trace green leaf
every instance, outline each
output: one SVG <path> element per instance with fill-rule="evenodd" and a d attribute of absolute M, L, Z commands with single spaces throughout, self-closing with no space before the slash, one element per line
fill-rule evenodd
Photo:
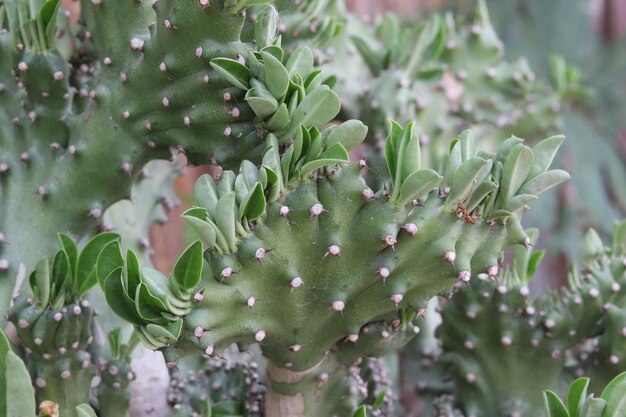
<path fill-rule="evenodd" d="M 575 417 L 579 416 L 578 412 L 582 403 L 587 396 L 587 390 L 589 383 L 589 378 L 583 378 L 578 379 L 571 384 L 568 393 L 567 400 L 567 404 L 570 416 Z"/>
<path fill-rule="evenodd" d="M 326 146 L 329 147 L 337 143 L 341 143 L 346 150 L 350 151 L 360 145 L 364 140 L 367 134 L 368 128 L 359 120 L 349 120 L 334 128 L 326 140 Z"/>
<path fill-rule="evenodd" d="M 570 179 L 569 173 L 563 170 L 558 169 L 542 173 L 527 181 L 523 184 L 519 190 L 520 193 L 537 195 L 545 191 Z"/>
<path fill-rule="evenodd" d="M 173 270 L 173 276 L 176 282 L 185 290 L 192 290 L 197 286 L 201 278 L 203 266 L 203 258 L 202 245 L 200 241 L 194 241 L 183 253 L 179 258 L 176 263 Z"/>
<path fill-rule="evenodd" d="M 268 130 L 276 132 L 286 129 L 289 126 L 290 120 L 289 112 L 286 103 L 281 103 L 277 110 L 274 113 L 265 123 Z"/>
<path fill-rule="evenodd" d="M 408 176 L 402 184 L 398 200 L 398 203 L 401 207 L 404 206 L 414 199 L 418 199 L 427 194 L 440 184 L 443 179 L 443 177 L 433 170 L 429 169 L 422 169 Z"/>
<path fill-rule="evenodd" d="M 376 398 L 372 406 L 375 410 L 380 408 L 383 405 L 386 394 L 386 393 L 383 389 Z"/>
<path fill-rule="evenodd" d="M 280 46 L 276 45 L 268 45 L 262 49 L 262 51 L 268 53 L 278 60 L 281 64 L 282 63 L 284 56 L 284 52 L 282 48 Z M 262 58 L 261 52 L 258 52 L 258 57 Z"/>
<path fill-rule="evenodd" d="M 57 294 L 51 294 L 51 298 L 60 295 L 66 291 L 68 285 L 71 285 L 71 278 L 69 274 L 70 270 L 69 265 L 69 261 L 67 255 L 62 251 L 58 251 L 54 258 L 52 262 L 51 277 L 51 283 L 57 290 Z M 52 303 L 54 300 L 51 300 Z"/>
<path fill-rule="evenodd" d="M 577 416 L 569 416 L 572 417 L 607 417 L 604 413 L 606 406 L 606 401 L 600 398 L 588 398 L 581 404 L 580 414 Z"/>
<path fill-rule="evenodd" d="M 79 296 L 81 296 L 87 292 L 97 281 L 96 268 L 96 263 L 99 255 L 103 248 L 109 243 L 120 238 L 118 234 L 109 232 L 97 235 L 89 241 L 81 253 L 78 259 L 76 278 L 75 285 Z"/>
<path fill-rule="evenodd" d="M 286 68 L 283 65 L 278 59 L 268 52 L 262 51 L 261 54 L 263 58 L 263 62 L 265 65 L 265 83 L 268 89 L 276 99 L 281 98 L 285 95 L 289 86 L 289 80 L 290 78 Z"/>
<path fill-rule="evenodd" d="M 509 201 L 517 192 L 522 185 L 526 181 L 534 160 L 533 152 L 528 146 L 518 145 L 511 150 L 504 163 L 499 196 L 500 200 L 500 207 L 506 207 Z M 529 192 L 524 193 L 531 194 Z"/>
<path fill-rule="evenodd" d="M 215 69 L 220 74 L 225 77 L 227 81 L 234 85 L 234 86 L 243 90 L 248 90 L 249 86 L 249 82 L 252 75 L 249 69 L 238 61 L 228 58 L 213 58 L 210 63 L 211 67 Z"/>
<path fill-rule="evenodd" d="M 112 271 L 116 270 L 118 268 L 122 268 L 124 264 L 124 260 L 121 253 L 120 242 L 116 240 L 108 243 L 102 250 L 98 256 L 96 264 L 96 275 L 101 288 L 104 288 L 105 281 Z"/>
<path fill-rule="evenodd" d="M 246 93 L 245 100 L 250 106 L 256 115 L 261 119 L 265 119 L 274 114 L 278 110 L 279 104 L 277 100 L 273 96 L 269 94 L 263 94 L 265 93 L 255 88 L 252 88 Z"/>
<path fill-rule="evenodd" d="M 218 199 L 217 188 L 214 179 L 208 174 L 202 174 L 195 183 L 194 190 L 195 202 L 198 206 L 206 208 L 209 213 L 214 216 Z"/>
<path fill-rule="evenodd" d="M 385 145 L 385 156 L 389 172 L 391 176 L 392 183 L 396 185 L 396 180 L 395 175 L 397 171 L 398 161 L 398 150 L 397 148 L 400 141 L 403 133 L 403 129 L 399 124 L 392 120 L 391 119 L 390 124 L 389 133 L 386 140 Z"/>
<path fill-rule="evenodd" d="M 287 62 L 286 67 L 290 77 L 293 79 L 294 74 L 299 74 L 304 77 L 304 76 L 308 76 L 312 69 L 314 64 L 314 56 L 311 50 L 307 47 L 303 45 L 299 45 L 293 52 L 290 56 Z"/>
<path fill-rule="evenodd" d="M 216 233 L 212 226 L 206 221 L 207 215 L 206 209 L 202 208 L 191 208 L 184 212 L 181 217 L 186 222 L 191 226 L 194 231 L 202 240 L 207 246 L 211 247 L 215 245 L 216 241 Z"/>
<path fill-rule="evenodd" d="M 0 393 L 7 399 L 6 406 L 6 417 L 15 417 L 34 416 L 36 411 L 36 404 L 32 384 L 29 373 L 23 361 L 13 351 L 8 351 L 1 361 L 5 363 L 3 367 L 5 371 L 0 377 L 4 379 L 5 392 Z"/>
<path fill-rule="evenodd" d="M 127 250 L 126 254 L 125 271 L 125 276 L 126 280 L 125 285 L 126 290 L 129 295 L 135 294 L 137 288 L 140 284 L 142 280 L 141 275 L 139 263 L 137 257 L 133 251 Z"/>
<path fill-rule="evenodd" d="M 167 312 L 168 310 L 164 302 L 152 293 L 146 284 L 142 282 L 137 288 L 134 301 L 136 310 L 139 315 L 146 322 L 165 323 L 168 321 L 162 316 L 161 312 Z"/>
<path fill-rule="evenodd" d="M 236 249 L 235 212 L 235 192 L 229 192 L 222 196 L 217 204 L 215 220 L 217 226 L 224 237 L 229 248 L 233 253 Z"/>
<path fill-rule="evenodd" d="M 366 407 L 363 405 L 361 406 L 360 406 L 354 414 L 353 417 L 367 417 Z"/>
<path fill-rule="evenodd" d="M 320 85 L 304 98 L 304 99 L 297 107 L 293 115 L 291 123 L 291 130 L 295 132 L 295 129 L 301 124 L 308 128 L 311 127 L 319 127 L 324 125 L 333 119 L 339 112 L 341 105 L 339 97 L 326 85 Z"/>
<path fill-rule="evenodd" d="M 137 314 L 134 300 L 129 297 L 122 284 L 122 266 L 113 271 L 105 278 L 103 287 L 106 300 L 113 312 L 125 320 L 133 324 L 140 326 L 145 324 L 145 321 Z"/>
<path fill-rule="evenodd" d="M 546 408 L 548 413 L 548 417 L 576 417 L 574 416 L 569 416 L 569 414 L 566 407 L 555 393 L 551 391 L 544 391 L 544 399 Z"/>
<path fill-rule="evenodd" d="M 469 214 L 479 205 L 493 192 L 499 187 L 496 183 L 489 181 L 483 181 L 476 189 L 472 194 L 469 201 L 465 206 Z"/>
<path fill-rule="evenodd" d="M 97 417 L 97 416 L 94 410 L 87 404 L 81 404 L 75 407 L 77 417 Z"/>
<path fill-rule="evenodd" d="M 487 160 L 477 157 L 473 157 L 460 165 L 452 177 L 450 193 L 446 199 L 449 205 L 455 205 L 459 202 L 465 203 L 466 201 L 483 181 L 490 172 L 492 167 L 492 160 Z"/>
<path fill-rule="evenodd" d="M 258 219 L 265 213 L 266 201 L 263 188 L 259 182 L 257 182 L 256 186 L 251 190 L 245 199 L 240 206 L 240 219 L 244 216 L 246 217 L 248 221 L 252 221 Z"/>
<path fill-rule="evenodd" d="M 534 159 L 533 166 L 529 174 L 529 178 L 532 178 L 547 171 L 551 164 L 558 150 L 565 138 L 563 135 L 557 135 L 546 139 L 536 144 L 533 148 Z"/>
<path fill-rule="evenodd" d="M 513 212 L 519 209 L 525 207 L 529 203 L 538 199 L 537 195 L 531 194 L 519 194 L 514 197 L 510 199 L 507 209 L 508 211 Z"/>
<path fill-rule="evenodd" d="M 35 269 L 29 278 L 29 282 L 34 294 L 43 306 L 47 306 L 50 300 L 51 294 L 50 294 L 52 282 L 51 283 L 50 260 L 46 257 L 38 261 Z"/>
<path fill-rule="evenodd" d="M 262 6 L 257 16 L 257 19 L 255 23 L 255 40 L 258 47 L 263 48 L 274 43 L 277 37 L 278 32 L 279 18 L 278 12 L 276 8 L 273 4 L 267 4 Z"/>
<path fill-rule="evenodd" d="M 74 241 L 66 234 L 60 233 L 58 236 L 62 247 L 68 257 L 71 269 L 70 274 L 73 276 L 75 276 L 77 270 L 78 256 L 78 249 Z"/>
<path fill-rule="evenodd" d="M 318 159 L 304 164 L 300 172 L 301 178 L 305 178 L 310 173 L 325 166 L 349 162 L 349 155 L 346 149 L 339 143 L 335 143 L 334 145 L 327 149 L 319 155 Z"/>
<path fill-rule="evenodd" d="M 545 254 L 545 250 L 541 250 L 534 252 L 530 257 L 528 262 L 528 266 L 526 272 L 526 276 L 529 278 L 533 277 L 539 265 Z"/>
<path fill-rule="evenodd" d="M 623 417 L 626 413 L 626 371 L 617 376 L 606 386 L 600 397 L 606 401 L 606 409 L 604 410 L 603 417 Z"/>
<path fill-rule="evenodd" d="M 354 45 L 357 49 L 368 67 L 372 75 L 376 76 L 382 71 L 383 67 L 383 60 L 381 56 L 374 51 L 370 48 L 370 43 L 359 37 L 353 36 L 351 39 Z"/>
<path fill-rule="evenodd" d="M 404 148 L 402 154 L 402 167 L 401 180 L 403 183 L 405 179 L 413 173 L 419 170 L 421 166 L 421 153 L 418 133 L 414 123 L 410 123 L 405 130 L 406 140 L 403 141 Z"/>

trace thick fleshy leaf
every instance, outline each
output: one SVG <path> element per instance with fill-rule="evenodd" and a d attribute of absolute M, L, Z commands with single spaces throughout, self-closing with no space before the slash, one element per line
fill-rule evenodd
<path fill-rule="evenodd" d="M 300 174 L 302 178 L 306 177 L 307 175 L 316 170 L 325 166 L 349 162 L 349 155 L 346 149 L 339 143 L 335 143 L 334 145 L 327 149 L 319 155 L 318 159 L 305 164 L 303 166 Z"/>
<path fill-rule="evenodd" d="M 449 205 L 455 205 L 459 202 L 464 203 L 483 181 L 490 172 L 492 167 L 492 160 L 485 160 L 481 158 L 475 157 L 462 163 L 458 168 L 452 178 L 450 192 L 447 200 Z"/>
<path fill-rule="evenodd" d="M 69 262 L 68 258 L 64 251 L 59 251 L 55 256 L 52 262 L 51 273 L 51 284 L 57 289 L 56 294 L 51 294 L 51 297 L 55 297 L 66 291 L 67 285 L 71 285 L 71 280 Z M 55 300 L 51 300 L 52 302 Z"/>
<path fill-rule="evenodd" d="M 229 192 L 222 196 L 217 204 L 215 220 L 217 226 L 223 235 L 230 250 L 234 251 L 236 250 L 235 207 L 235 192 Z"/>
<path fill-rule="evenodd" d="M 349 151 L 355 148 L 363 142 L 367 134 L 368 128 L 359 120 L 349 120 L 344 122 L 340 125 L 334 128 L 326 140 L 326 146 L 329 147 L 337 143 L 341 143 L 345 149 Z"/>
<path fill-rule="evenodd" d="M 97 417 L 97 415 L 93 409 L 92 407 L 87 404 L 81 404 L 75 407 L 77 417 Z"/>
<path fill-rule="evenodd" d="M 123 267 L 124 261 L 122 255 L 119 241 L 115 240 L 108 243 L 102 250 L 98 256 L 96 264 L 96 275 L 101 288 L 104 288 L 106 278 L 116 269 Z"/>
<path fill-rule="evenodd" d="M 112 241 L 121 239 L 117 233 L 101 233 L 90 240 L 80 254 L 78 260 L 75 286 L 77 290 L 78 295 L 81 296 L 87 292 L 97 281 L 96 270 L 96 262 L 101 251 L 106 245 Z"/>
<path fill-rule="evenodd" d="M 539 198 L 533 194 L 519 194 L 514 197 L 510 199 L 508 206 L 506 208 L 508 211 L 513 212 L 519 209 L 524 207 L 531 202 L 536 200 Z"/>
<path fill-rule="evenodd" d="M 51 295 L 50 293 L 52 284 L 51 279 L 50 263 L 49 259 L 46 257 L 38 261 L 35 269 L 31 274 L 29 278 L 29 283 L 36 298 L 40 301 L 42 305 L 47 306 Z"/>
<path fill-rule="evenodd" d="M 284 96 L 287 91 L 289 84 L 289 74 L 283 64 L 278 59 L 268 52 L 262 51 L 261 54 L 263 58 L 263 62 L 265 65 L 265 83 L 268 89 L 276 99 Z"/>
<path fill-rule="evenodd" d="M 291 124 L 291 128 L 295 133 L 295 128 L 301 124 L 307 127 L 319 127 L 324 125 L 333 119 L 339 112 L 341 105 L 339 97 L 327 85 L 321 85 L 316 88 L 308 95 L 304 99 L 297 107 L 293 115 Z"/>
<path fill-rule="evenodd" d="M 274 43 L 277 37 L 279 22 L 279 16 L 276 7 L 272 4 L 266 4 L 261 9 L 257 15 L 257 19 L 255 23 L 255 40 L 258 47 L 263 48 Z"/>
<path fill-rule="evenodd" d="M 127 292 L 130 295 L 135 294 L 137 288 L 141 282 L 141 275 L 139 263 L 137 257 L 133 251 L 127 250 L 126 254 L 125 271 L 125 277 L 126 281 L 125 284 Z"/>
<path fill-rule="evenodd" d="M 202 245 L 200 241 L 196 241 L 189 246 L 178 259 L 173 270 L 173 277 L 180 287 L 186 290 L 192 290 L 200 282 L 203 266 Z"/>
<path fill-rule="evenodd" d="M 255 88 L 251 88 L 246 94 L 245 99 L 255 114 L 261 119 L 265 119 L 269 117 L 275 113 L 278 109 L 279 105 L 278 101 L 271 95 L 267 95 Z"/>
<path fill-rule="evenodd" d="M 589 378 L 583 378 L 578 379 L 571 384 L 568 391 L 567 402 L 567 406 L 571 417 L 577 417 L 580 406 L 587 396 L 587 391 L 589 384 Z"/>
<path fill-rule="evenodd" d="M 73 276 L 76 274 L 78 259 L 78 249 L 73 239 L 66 234 L 60 233 L 58 237 L 62 247 L 68 257 L 69 262 L 71 270 L 70 274 Z"/>
<path fill-rule="evenodd" d="M 414 199 L 418 199 L 427 194 L 440 184 L 443 179 L 438 173 L 430 169 L 424 169 L 415 172 L 406 178 L 406 179 L 402 184 L 398 202 L 400 206 L 404 206 Z"/>
<path fill-rule="evenodd" d="M 544 399 L 546 407 L 548 413 L 548 417 L 570 417 L 567 409 L 560 399 L 554 392 L 550 391 L 544 391 Z"/>
<path fill-rule="evenodd" d="M 242 203 L 240 207 L 240 218 L 245 216 L 248 221 L 252 221 L 257 219 L 262 216 L 265 212 L 266 202 L 263 188 L 260 183 L 257 183 L 255 187 L 251 190 L 246 198 Z"/>
<path fill-rule="evenodd" d="M 588 398 L 582 403 L 581 408 L 580 415 L 575 417 L 606 417 L 604 413 L 606 406 L 606 401 L 601 398 Z"/>
<path fill-rule="evenodd" d="M 543 140 L 535 145 L 533 148 L 534 159 L 533 166 L 528 177 L 532 178 L 547 171 L 551 164 L 558 150 L 565 138 L 563 135 L 557 135 Z"/>
<path fill-rule="evenodd" d="M 391 179 L 394 184 L 396 183 L 395 175 L 397 171 L 398 161 L 398 155 L 397 155 L 399 143 L 402 137 L 403 131 L 402 127 L 399 124 L 392 120 L 390 123 L 390 127 L 388 136 L 386 140 L 385 147 L 385 156 L 389 172 L 391 176 Z"/>
<path fill-rule="evenodd" d="M 136 325 L 142 325 L 146 323 L 136 312 L 134 300 L 127 295 L 122 284 L 122 267 L 120 267 L 111 272 L 109 276 L 105 278 L 103 287 L 106 300 L 113 312 L 125 320 Z"/>
<path fill-rule="evenodd" d="M 567 181 L 571 178 L 568 172 L 558 169 L 556 170 L 551 170 L 538 175 L 524 183 L 518 192 L 528 194 L 533 194 L 537 195 L 555 186 Z"/>
<path fill-rule="evenodd" d="M 532 166 L 534 158 L 532 150 L 526 146 L 520 145 L 513 148 L 508 155 L 504 163 L 502 176 L 499 196 L 500 202 L 500 207 L 506 207 L 509 201 L 517 192 L 522 185 L 526 181 Z"/>
<path fill-rule="evenodd" d="M 307 76 L 311 71 L 313 67 L 314 63 L 314 57 L 312 51 L 307 47 L 303 45 L 299 45 L 293 52 L 290 56 L 287 62 L 286 67 L 290 77 L 293 79 L 294 74 L 298 73 L 302 76 Z"/>
<path fill-rule="evenodd" d="M 219 73 L 226 78 L 226 80 L 235 86 L 243 90 L 248 90 L 249 86 L 249 82 L 252 75 L 249 69 L 238 61 L 230 58 L 215 58 L 211 60 L 210 65 Z"/>
<path fill-rule="evenodd" d="M 216 241 L 216 232 L 212 226 L 206 221 L 206 209 L 202 208 L 193 208 L 184 212 L 181 217 L 186 222 L 187 222 L 198 236 L 207 246 L 211 247 L 215 245 Z"/>
<path fill-rule="evenodd" d="M 36 404 L 31 379 L 28 371 L 24 363 L 21 358 L 9 350 L 1 361 L 4 362 L 4 371 L 0 378 L 4 379 L 5 392 L 1 394 L 8 400 L 6 403 L 6 417 L 15 417 L 34 416 L 36 411 Z"/>
<path fill-rule="evenodd" d="M 606 409 L 604 410 L 603 417 L 621 417 L 626 415 L 626 371 L 617 376 L 606 386 L 600 397 L 606 401 Z"/>
<path fill-rule="evenodd" d="M 289 126 L 290 120 L 289 112 L 286 103 L 281 103 L 279 107 L 269 119 L 265 121 L 268 130 L 276 132 L 281 131 L 285 129 Z"/>

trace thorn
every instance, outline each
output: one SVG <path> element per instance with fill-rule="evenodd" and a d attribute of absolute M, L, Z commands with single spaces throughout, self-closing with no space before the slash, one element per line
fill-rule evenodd
<path fill-rule="evenodd" d="M 159 69 L 162 73 L 163 72 L 167 71 L 167 67 L 165 63 L 166 62 L 161 62 L 159 65 Z"/>
<path fill-rule="evenodd" d="M 292 289 L 297 288 L 304 284 L 304 283 L 301 277 L 297 276 L 291 280 L 289 285 Z"/>
<path fill-rule="evenodd" d="M 487 271 L 488 276 L 494 278 L 498 275 L 499 271 L 499 267 L 497 265 L 493 265 L 488 267 L 486 273 Z"/>
<path fill-rule="evenodd" d="M 345 306 L 345 302 L 340 300 L 336 300 L 338 301 L 334 301 L 331 303 L 331 307 L 333 310 L 341 313 L 344 310 Z"/>
<path fill-rule="evenodd" d="M 589 296 L 593 299 L 594 299 L 598 298 L 600 294 L 598 289 L 596 288 L 591 288 L 589 291 Z"/>
<path fill-rule="evenodd" d="M 298 344 L 294 344 L 289 347 L 289 350 L 293 352 L 297 352 L 301 350 L 302 346 Z"/>
<path fill-rule="evenodd" d="M 323 256 L 326 257 L 329 255 L 336 256 L 340 256 L 341 252 L 341 250 L 340 246 L 334 244 L 329 246 L 325 255 Z"/>
<path fill-rule="evenodd" d="M 10 266 L 10 262 L 6 259 L 0 259 L 0 271 L 6 271 L 8 270 Z"/>
<path fill-rule="evenodd" d="M 526 286 L 522 286 L 519 291 L 521 296 L 526 297 L 530 294 L 530 291 L 528 287 Z"/>
<path fill-rule="evenodd" d="M 468 373 L 465 378 L 468 383 L 472 383 L 475 382 L 476 378 L 475 374 L 471 373 Z"/>
<path fill-rule="evenodd" d="M 144 43 L 144 42 L 142 39 L 138 38 L 132 38 L 130 41 L 131 48 L 136 51 L 143 51 Z"/>
<path fill-rule="evenodd" d="M 204 298 L 204 289 L 200 291 L 199 291 L 194 294 L 194 301 L 197 303 L 201 302 Z"/>
<path fill-rule="evenodd" d="M 346 339 L 351 342 L 355 343 L 359 338 L 359 335 L 357 334 L 349 334 Z"/>
<path fill-rule="evenodd" d="M 382 267 L 377 270 L 377 274 L 383 279 L 383 285 L 387 284 L 386 283 L 386 279 L 390 276 L 390 270 L 386 267 Z"/>
<path fill-rule="evenodd" d="M 264 330 L 260 330 L 255 333 L 255 340 L 258 342 L 262 342 L 266 336 L 266 332 Z"/>
<path fill-rule="evenodd" d="M 246 304 L 249 309 L 252 309 L 256 302 L 256 298 L 252 296 L 248 298 Z"/>
<path fill-rule="evenodd" d="M 220 283 L 222 283 L 225 279 L 230 278 L 233 274 L 237 274 L 231 267 L 227 267 L 221 270 L 220 277 L 221 278 Z M 204 294 L 203 290 L 202 293 L 203 294 Z"/>
<path fill-rule="evenodd" d="M 460 281 L 467 284 L 470 282 L 471 276 L 471 272 L 466 270 L 465 270 L 458 272 L 458 281 Z"/>
<path fill-rule="evenodd" d="M 398 305 L 402 302 L 403 298 L 403 295 L 401 294 L 392 294 L 390 298 L 390 299 L 396 306 L 397 309 L 398 307 Z"/>
<path fill-rule="evenodd" d="M 167 29 L 171 30 L 173 27 L 169 19 L 165 19 L 164 21 L 164 25 Z"/>
<path fill-rule="evenodd" d="M 417 233 L 417 225 L 413 223 L 408 223 L 401 227 L 406 231 L 407 235 L 408 234 L 411 236 L 415 236 Z"/>
<path fill-rule="evenodd" d="M 204 335 L 205 331 L 205 329 L 201 326 L 199 326 L 195 328 L 193 333 L 195 337 L 200 338 Z"/>
<path fill-rule="evenodd" d="M 449 263 L 454 266 L 454 264 L 456 257 L 456 253 L 453 251 L 445 251 L 443 255 L 443 260 Z"/>
<path fill-rule="evenodd" d="M 183 121 L 183 122 L 185 126 L 189 127 L 191 123 L 191 120 L 189 116 L 184 116 Z"/>
<path fill-rule="evenodd" d="M 395 252 L 395 245 L 397 242 L 396 237 L 392 235 L 386 234 L 388 235 L 384 235 L 381 239 L 384 244 L 389 247 L 391 247 Z"/>
<path fill-rule="evenodd" d="M 28 71 L 29 67 L 28 66 L 25 62 L 22 61 L 18 63 L 18 69 L 22 72 L 24 72 Z"/>
<path fill-rule="evenodd" d="M 162 99 L 162 103 L 164 107 L 168 107 L 170 103 L 169 104 L 169 99 L 167 97 L 163 97 Z"/>
<path fill-rule="evenodd" d="M 230 126 L 226 126 L 224 129 L 224 133 L 223 133 L 225 137 L 230 137 L 232 133 L 232 128 Z"/>
<path fill-rule="evenodd" d="M 61 71 L 57 71 L 53 73 L 53 78 L 55 81 L 59 81 L 63 80 L 65 76 L 63 72 Z"/>
<path fill-rule="evenodd" d="M 309 213 L 309 215 L 311 218 L 320 216 L 322 213 L 326 211 L 321 203 L 316 203 L 310 208 Z"/>
<path fill-rule="evenodd" d="M 68 370 L 64 370 L 61 374 L 61 379 L 66 380 L 70 378 L 71 376 L 71 372 Z"/>
<path fill-rule="evenodd" d="M 367 187 L 361 192 L 361 196 L 362 196 L 364 200 L 368 201 L 373 199 L 375 196 L 373 190 L 370 189 L 372 188 Z"/>
<path fill-rule="evenodd" d="M 211 344 L 210 344 L 205 348 L 204 353 L 207 356 L 211 356 L 214 352 L 214 346 Z"/>
<path fill-rule="evenodd" d="M 279 209 L 279 215 L 286 218 L 290 211 L 290 209 L 288 206 L 282 205 Z"/>
<path fill-rule="evenodd" d="M 420 307 L 415 310 L 417 318 L 421 318 L 420 317 L 424 318 L 427 311 L 427 309 L 423 307 Z"/>
<path fill-rule="evenodd" d="M 210 7 L 210 0 L 199 0 L 199 4 L 202 9 L 205 10 Z"/>

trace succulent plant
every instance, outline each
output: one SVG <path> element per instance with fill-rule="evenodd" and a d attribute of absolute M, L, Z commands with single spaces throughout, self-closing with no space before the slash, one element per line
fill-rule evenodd
<path fill-rule="evenodd" d="M 609 382 L 605 389 L 602 392 L 599 398 L 594 398 L 593 394 L 587 396 L 587 391 L 589 384 L 589 378 L 580 378 L 573 382 L 570 387 L 568 392 L 566 404 L 564 404 L 554 392 L 550 391 L 544 392 L 546 410 L 549 417 L 590 417 L 594 416 L 605 417 L 618 417 L 626 414 L 626 373 L 622 373 Z"/>
<path fill-rule="evenodd" d="M 0 379 L 0 411 L 4 417 L 27 417 L 35 415 L 36 404 L 32 389 L 32 385 L 29 373 L 19 356 L 12 351 L 9 341 L 3 331 L 0 330 L 0 375 L 3 375 Z"/>

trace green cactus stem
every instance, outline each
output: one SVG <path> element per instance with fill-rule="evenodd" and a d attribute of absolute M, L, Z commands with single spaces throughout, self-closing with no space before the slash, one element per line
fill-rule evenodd
<path fill-rule="evenodd" d="M 367 134 L 356 121 L 321 131 L 302 127 L 280 159 L 277 139 L 270 136 L 261 169 L 244 161 L 238 175 L 226 170 L 218 182 L 205 175 L 196 186 L 197 207 L 187 211 L 183 217 L 193 225 L 208 248 L 204 255 L 209 268 L 200 282 L 199 242 L 192 245 L 181 257 L 169 279 L 145 268 L 138 272 L 130 251 L 125 261 L 116 247 L 103 251 L 98 260 L 98 277 L 113 310 L 134 323 L 148 346 L 154 349 L 164 348 L 167 360 L 198 350 L 211 357 L 233 343 L 244 345 L 258 342 L 275 375 L 299 375 L 301 379 L 314 372 L 330 350 L 337 349 L 352 361 L 360 355 L 381 355 L 408 341 L 414 332 L 415 309 L 422 308 L 431 296 L 448 291 L 458 280 L 466 284 L 474 274 L 490 271 L 497 264 L 503 248 L 515 244 L 527 246 L 531 241 L 518 223 L 527 201 L 534 199 L 536 194 L 568 178 L 563 171 L 546 171 L 563 138 L 550 138 L 531 149 L 516 138 L 507 140 L 497 155 L 473 151 L 473 136 L 467 131 L 452 143 L 445 177 L 420 166 L 419 140 L 412 124 L 405 129 L 393 123 L 387 143 L 387 161 L 393 180 L 393 189 L 373 191 L 364 183 L 360 164 L 347 164 L 347 150 L 358 145 Z M 296 396 L 284 385 L 269 387 L 277 393 L 280 402 L 288 398 L 295 404 L 265 404 L 267 408 L 296 407 L 307 415 L 315 415 L 312 399 Z M 143 285 L 153 295 L 132 289 Z"/>
<path fill-rule="evenodd" d="M 91 330 L 94 313 L 88 300 L 82 297 L 96 283 L 95 264 L 96 257 L 103 247 L 111 241 L 119 239 L 117 235 L 110 233 L 99 235 L 91 240 L 80 254 L 74 242 L 66 235 L 58 235 L 62 247 L 52 259 L 46 258 L 38 261 L 36 269 L 28 276 L 33 295 L 21 295 L 14 302 L 14 306 L 7 312 L 7 317 L 15 326 L 19 340 L 26 352 L 26 362 L 34 381 L 37 397 L 40 401 L 47 400 L 57 403 L 62 415 L 70 417 L 82 417 L 77 408 L 80 404 L 89 403 L 89 390 L 95 371 L 88 348 L 93 341 Z"/>

